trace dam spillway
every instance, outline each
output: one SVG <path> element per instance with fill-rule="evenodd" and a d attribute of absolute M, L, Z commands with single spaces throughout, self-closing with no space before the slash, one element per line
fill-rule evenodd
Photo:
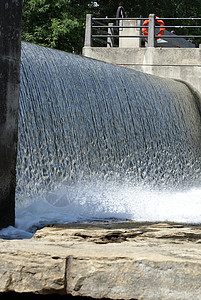
<path fill-rule="evenodd" d="M 108 210 L 108 194 L 113 195 L 114 207 L 121 206 L 117 199 L 121 193 L 121 202 L 126 197 L 130 199 L 136 190 L 169 191 L 182 191 L 200 187 L 201 133 L 200 101 L 196 95 L 183 83 L 161 78 L 75 55 L 54 50 L 27 43 L 22 43 L 22 57 L 19 121 L 16 200 L 17 206 L 23 206 L 44 196 L 48 203 L 60 207 L 70 203 L 70 207 L 80 207 L 88 202 L 87 207 L 93 206 L 90 201 L 98 198 L 99 207 L 103 201 L 102 211 Z M 89 216 L 98 218 L 104 216 L 102 213 L 98 214 L 99 208 L 96 204 Z M 117 216 L 124 216 L 124 207 Z M 55 191 L 60 191 L 55 198 Z M 112 211 L 110 217 L 116 216 Z"/>

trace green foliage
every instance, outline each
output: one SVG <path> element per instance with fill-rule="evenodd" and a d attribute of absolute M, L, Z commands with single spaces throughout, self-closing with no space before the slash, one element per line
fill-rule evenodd
<path fill-rule="evenodd" d="M 97 0 L 98 6 L 95 1 L 85 0 L 24 0 L 23 19 L 23 40 L 26 41 L 70 52 L 81 53 L 81 50 L 84 44 L 84 35 L 86 14 L 91 12 L 94 16 L 105 17 L 115 17 L 117 8 L 120 4 L 125 8 L 127 17 L 148 17 L 149 13 L 154 13 L 160 17 L 200 17 L 201 11 L 201 0 L 182 0 L 184 1 L 176 0 L 151 0 L 153 1 L 147 0 L 142 1 L 138 0 Z M 171 23 L 166 22 L 166 25 L 173 25 Z M 194 25 L 190 23 L 185 25 Z M 182 25 L 181 21 L 178 25 Z M 198 34 L 196 31 L 194 34 Z"/>
<path fill-rule="evenodd" d="M 80 52 L 83 45 L 84 33 L 84 22 L 85 17 L 83 12 L 84 6 L 80 7 L 79 3 L 76 3 L 76 1 L 64 0 L 28 0 L 24 1 L 23 18 L 23 32 L 22 37 L 24 41 L 32 42 L 37 44 L 71 52 Z"/>
<path fill-rule="evenodd" d="M 153 1 L 147 0 L 118 0 L 120 1 L 112 0 L 99 0 L 100 9 L 103 16 L 107 15 L 110 17 L 114 17 L 118 6 L 121 5 L 125 8 L 126 14 L 129 17 L 138 17 L 142 14 L 142 17 L 148 17 L 152 12 L 160 17 L 200 17 L 201 11 L 201 0 L 194 0 L 193 2 L 190 0 L 151 0 Z"/>

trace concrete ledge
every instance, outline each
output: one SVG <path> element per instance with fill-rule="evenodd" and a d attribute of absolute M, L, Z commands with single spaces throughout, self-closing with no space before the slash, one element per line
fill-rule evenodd
<path fill-rule="evenodd" d="M 201 93 L 201 48 L 114 48 L 92 47 L 83 47 L 83 54 L 84 56 L 114 64 L 124 67 L 133 69 L 139 71 L 162 77 L 175 79 L 184 81 L 194 87 L 197 91 Z"/>
<path fill-rule="evenodd" d="M 178 66 L 182 65 L 187 66 L 185 65 L 201 66 L 201 48 L 140 48 L 122 48 L 112 47 L 108 48 L 102 47 L 83 47 L 83 55 L 89 57 L 100 60 L 103 60 L 105 57 L 105 61 L 116 64 L 131 64 L 129 65 L 136 64 L 141 65 L 145 63 L 149 65 L 174 65 Z"/>
<path fill-rule="evenodd" d="M 69 294 L 73 296 L 86 296 L 94 298 L 127 299 L 151 299 L 155 300 L 168 299 L 200 299 L 201 289 L 201 254 L 200 250 L 201 236 L 201 227 L 166 224 L 137 224 L 129 223 L 123 224 L 99 223 L 90 225 L 84 224 L 73 224 L 48 227 L 38 230 L 31 240 L 0 240 L 0 293 L 12 291 L 20 293 L 29 292 L 43 294 L 57 293 L 62 294 Z"/>

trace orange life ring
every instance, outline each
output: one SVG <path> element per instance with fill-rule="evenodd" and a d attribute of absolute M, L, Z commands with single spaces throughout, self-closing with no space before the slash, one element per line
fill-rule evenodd
<path fill-rule="evenodd" d="M 158 37 L 163 35 L 165 31 L 165 27 L 164 27 L 165 26 L 164 21 L 160 19 L 160 18 L 156 16 L 155 19 L 156 17 L 156 22 L 161 26 L 163 26 L 163 27 L 161 27 L 159 33 L 156 35 L 159 36 L 155 38 L 156 40 L 160 38 Z M 143 27 L 142 30 L 142 32 L 144 36 L 148 36 L 148 32 L 146 27 Z M 144 21 L 142 26 L 148 26 L 149 21 L 148 19 Z"/>

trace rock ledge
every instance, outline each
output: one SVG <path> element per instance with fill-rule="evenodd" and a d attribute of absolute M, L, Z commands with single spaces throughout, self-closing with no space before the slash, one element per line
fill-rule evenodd
<path fill-rule="evenodd" d="M 201 226 L 186 226 L 182 224 L 137 224 L 129 222 L 123 223 L 98 222 L 93 224 L 79 223 L 48 226 L 36 232 L 32 239 L 18 240 L 6 240 L 0 239 L 0 293 L 12 291 L 22 293 L 50 294 L 54 293 L 96 298 L 125 299 L 151 299 L 155 300 L 178 299 L 201 299 Z"/>

